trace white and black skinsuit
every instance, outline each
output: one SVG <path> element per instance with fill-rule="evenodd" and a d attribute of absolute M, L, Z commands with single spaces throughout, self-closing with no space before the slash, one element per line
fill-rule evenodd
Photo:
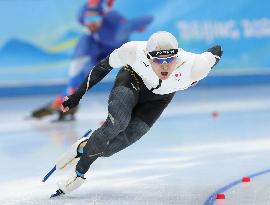
<path fill-rule="evenodd" d="M 196 54 L 187 52 L 180 48 L 178 49 L 177 58 L 177 66 L 167 80 L 160 80 L 152 69 L 146 54 L 146 47 L 147 41 L 133 41 L 125 44 L 115 50 L 106 58 L 96 65 L 75 94 L 69 96 L 69 100 L 63 103 L 64 107 L 72 108 L 78 104 L 85 92 L 105 77 L 114 68 L 121 67 L 110 94 L 108 102 L 108 116 L 105 122 L 101 127 L 94 131 L 87 142 L 76 168 L 77 171 L 83 174 L 87 172 L 91 164 L 100 156 L 107 157 L 127 147 L 142 137 L 152 126 L 172 99 L 176 91 L 187 89 L 193 83 L 202 79 L 207 76 L 209 72 L 218 61 L 222 54 L 221 46 L 215 46 L 200 54 Z"/>

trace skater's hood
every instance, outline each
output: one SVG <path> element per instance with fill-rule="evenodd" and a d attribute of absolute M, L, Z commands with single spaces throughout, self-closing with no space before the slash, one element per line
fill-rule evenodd
<path fill-rule="evenodd" d="M 151 35 L 148 41 L 147 42 L 146 48 L 149 53 L 154 51 L 169 50 L 178 49 L 178 43 L 176 39 L 171 33 L 164 31 L 160 31 Z"/>

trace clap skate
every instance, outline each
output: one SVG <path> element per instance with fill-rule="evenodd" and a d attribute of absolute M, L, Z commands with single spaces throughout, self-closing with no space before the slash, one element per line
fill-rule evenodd
<path fill-rule="evenodd" d="M 69 168 L 74 168 L 75 170 L 75 167 L 80 158 L 81 154 L 79 151 L 80 145 L 85 142 L 89 139 L 89 135 L 92 131 L 93 130 L 89 130 L 84 134 L 85 135 L 72 145 L 72 146 L 67 152 L 62 155 L 56 164 L 45 176 L 42 181 L 45 182 L 57 169 L 57 171 L 61 171 L 65 170 Z"/>

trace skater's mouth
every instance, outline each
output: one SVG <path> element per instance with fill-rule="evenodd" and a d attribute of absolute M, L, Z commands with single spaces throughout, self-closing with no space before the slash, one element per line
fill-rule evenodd
<path fill-rule="evenodd" d="M 168 72 L 161 72 L 161 74 L 164 78 L 165 77 L 168 75 Z"/>

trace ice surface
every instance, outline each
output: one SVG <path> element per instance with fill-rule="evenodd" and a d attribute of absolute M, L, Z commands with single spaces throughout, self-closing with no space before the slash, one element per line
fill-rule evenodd
<path fill-rule="evenodd" d="M 30 111 L 48 102 L 54 96 L 36 96 L 4 98 L 0 99 L 1 116 L 0 121 L 0 205 L 47 205 L 51 204 L 60 205 L 87 205 L 91 204 L 100 205 L 114 205 L 161 204 L 202 205 L 211 194 L 223 186 L 244 176 L 270 168 L 270 103 L 269 86 L 245 87 L 193 88 L 187 91 L 179 92 L 162 116 L 147 134 L 139 141 L 125 150 L 109 158 L 100 158 L 92 165 L 90 170 L 86 175 L 87 181 L 82 187 L 68 196 L 58 199 L 49 199 L 50 195 L 57 189 L 56 181 L 68 175 L 64 173 L 56 173 L 45 183 L 40 182 L 46 173 L 52 168 L 59 155 L 69 148 L 72 143 L 90 128 L 95 130 L 99 125 L 99 121 L 105 119 L 107 112 L 107 103 L 108 93 L 91 93 L 83 98 L 76 122 L 56 123 L 51 123 L 52 118 L 41 120 L 24 120 L 25 116 L 29 115 Z M 240 184 L 226 191 L 226 199 L 224 204 L 236 205 L 247 204 L 263 205 L 270 204 L 269 191 L 269 173 L 253 178 L 248 187 Z M 211 112 L 218 112 L 216 119 L 212 117 Z"/>

